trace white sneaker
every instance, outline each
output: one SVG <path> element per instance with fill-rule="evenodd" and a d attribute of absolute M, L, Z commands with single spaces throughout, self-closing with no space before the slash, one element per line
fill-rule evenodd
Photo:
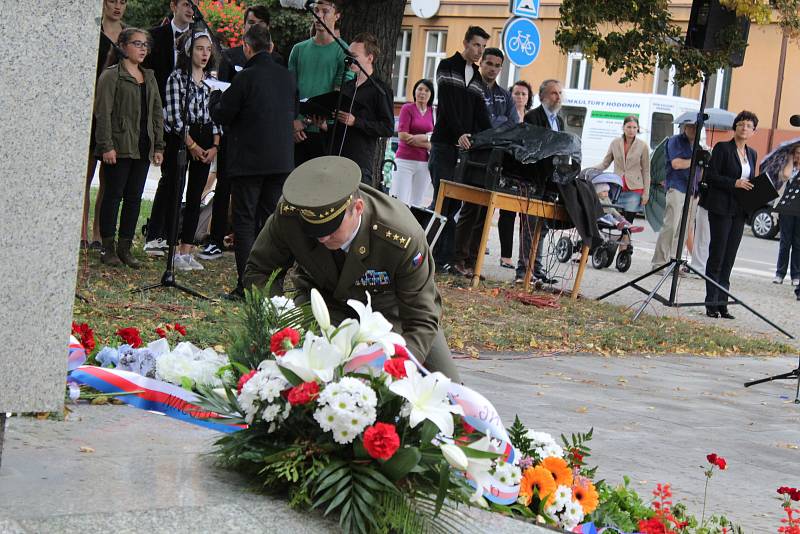
<path fill-rule="evenodd" d="M 783 284 L 783 277 L 781 277 L 775 276 L 772 283 L 775 284 Z"/>
<path fill-rule="evenodd" d="M 797 278 L 793 279 L 792 280 L 792 284 L 793 286 L 797 286 L 800 285 L 800 279 L 795 279 Z"/>
<path fill-rule="evenodd" d="M 165 251 L 169 248 L 166 240 L 159 238 L 147 242 L 144 246 L 144 252 L 149 256 L 157 257 L 165 255 Z"/>
<path fill-rule="evenodd" d="M 175 254 L 173 261 L 173 269 L 179 271 L 189 271 L 193 269 L 186 260 L 186 256 L 178 254 Z"/>
<path fill-rule="evenodd" d="M 182 256 L 185 263 L 193 270 L 205 270 L 202 264 L 198 262 L 192 254 L 187 254 Z"/>

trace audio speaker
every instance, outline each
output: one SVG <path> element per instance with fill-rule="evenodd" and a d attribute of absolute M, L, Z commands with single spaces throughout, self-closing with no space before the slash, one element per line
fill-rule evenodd
<path fill-rule="evenodd" d="M 720 5 L 719 0 L 693 0 L 685 44 L 688 47 L 706 51 L 718 50 L 717 37 L 720 31 L 730 28 L 734 28 L 746 43 L 749 34 L 750 22 L 747 17 L 736 17 L 735 12 Z M 744 63 L 745 47 L 739 50 L 732 53 L 730 57 L 730 66 L 739 67 Z"/>

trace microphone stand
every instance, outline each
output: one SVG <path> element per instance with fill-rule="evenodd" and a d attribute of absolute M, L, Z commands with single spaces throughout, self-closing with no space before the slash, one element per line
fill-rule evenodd
<path fill-rule="evenodd" d="M 182 121 L 181 142 L 177 153 L 176 164 L 177 174 L 173 190 L 174 196 L 172 219 L 168 239 L 168 251 L 165 268 L 161 278 L 160 282 L 131 290 L 131 292 L 142 292 L 160 288 L 173 288 L 206 301 L 211 299 L 193 289 L 178 283 L 175 277 L 174 266 L 175 250 L 177 245 L 181 203 L 188 167 L 186 137 L 189 131 L 189 111 L 190 87 L 193 82 L 192 77 L 193 64 L 191 59 L 198 23 L 202 23 L 209 35 L 213 35 L 196 3 L 192 0 L 188 0 L 194 12 L 192 21 L 189 28 L 189 48 L 190 52 L 189 67 L 186 74 L 186 88 L 181 111 Z M 212 36 L 211 40 L 216 52 L 221 53 L 217 41 Z M 178 54 L 185 53 L 185 50 L 178 50 Z"/>
<path fill-rule="evenodd" d="M 333 39 L 345 54 L 345 68 L 342 73 L 336 107 L 334 111 L 334 123 L 331 131 L 331 135 L 328 150 L 328 155 L 334 155 L 334 145 L 338 122 L 336 116 L 341 109 L 342 99 L 342 89 L 345 83 L 346 75 L 350 65 L 355 65 L 367 79 L 367 81 L 371 81 L 381 95 L 386 96 L 385 92 L 372 78 L 352 55 L 346 46 L 337 38 L 335 34 L 313 10 L 314 0 L 307 0 L 305 4 L 305 8 Z M 340 152 L 344 142 L 347 131 L 346 125 L 340 147 Z M 357 85 L 354 90 L 353 99 L 354 101 L 357 91 Z"/>

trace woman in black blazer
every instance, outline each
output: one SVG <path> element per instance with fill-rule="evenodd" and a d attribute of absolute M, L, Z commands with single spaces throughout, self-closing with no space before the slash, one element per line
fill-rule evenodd
<path fill-rule="evenodd" d="M 717 143 L 714 147 L 705 181 L 708 187 L 702 196 L 700 203 L 708 212 L 710 231 L 709 255 L 706 267 L 706 276 L 728 291 L 730 287 L 730 275 L 741 240 L 747 215 L 736 199 L 734 193 L 735 189 L 752 190 L 757 156 L 756 151 L 746 144 L 755 131 L 758 121 L 756 115 L 748 111 L 741 111 L 733 121 L 734 137 L 731 141 Z M 727 295 L 721 291 L 712 283 L 707 281 L 705 301 L 706 305 L 706 313 L 709 317 L 733 319 L 727 308 Z"/>

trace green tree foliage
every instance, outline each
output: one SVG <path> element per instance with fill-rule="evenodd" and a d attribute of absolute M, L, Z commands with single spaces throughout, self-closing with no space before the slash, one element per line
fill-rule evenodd
<path fill-rule="evenodd" d="M 668 0 L 607 0 L 603 2 L 592 0 L 564 0 L 560 7 L 561 18 L 554 42 L 565 52 L 581 50 L 586 56 L 604 60 L 606 72 L 621 74 L 621 81 L 626 82 L 651 73 L 655 64 L 676 66 L 675 80 L 681 84 L 693 84 L 701 81 L 703 72 L 712 72 L 729 65 L 731 54 L 747 45 L 734 27 L 724 30 L 717 35 L 718 50 L 705 52 L 684 47 L 685 29 L 672 22 Z M 740 16 L 746 17 L 755 22 L 765 23 L 769 21 L 771 11 L 766 0 L 723 0 L 723 6 L 733 9 Z M 779 25 L 793 36 L 797 36 L 800 23 L 798 12 L 800 0 L 774 0 Z"/>
<path fill-rule="evenodd" d="M 159 25 L 164 18 L 170 14 L 169 4 L 169 0 L 128 0 L 124 19 L 125 25 L 146 29 Z"/>

